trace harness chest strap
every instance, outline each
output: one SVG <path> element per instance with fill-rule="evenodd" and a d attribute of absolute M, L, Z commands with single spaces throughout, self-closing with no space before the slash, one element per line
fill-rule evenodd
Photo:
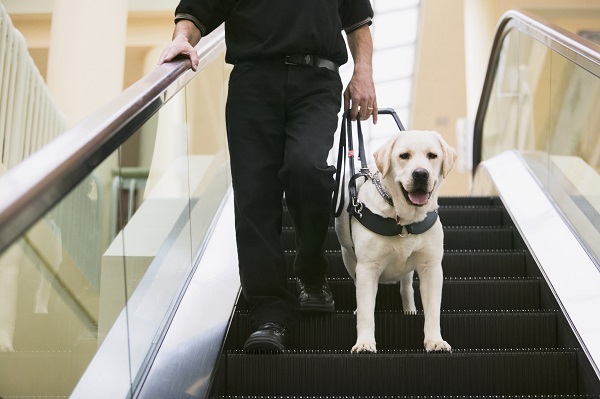
<path fill-rule="evenodd" d="M 371 231 L 380 235 L 387 236 L 391 236 L 402 235 L 404 228 L 408 234 L 421 234 L 429 230 L 434 225 L 438 218 L 438 214 L 437 210 L 428 212 L 425 219 L 421 222 L 410 224 L 405 226 L 399 225 L 395 219 L 383 217 L 372 212 L 363 204 L 361 204 L 360 213 L 356 211 L 355 207 L 350 204 L 348 211 L 350 215 L 355 217 L 362 225 Z"/>

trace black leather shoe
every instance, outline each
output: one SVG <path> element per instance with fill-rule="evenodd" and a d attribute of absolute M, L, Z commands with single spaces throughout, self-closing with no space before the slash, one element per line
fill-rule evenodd
<path fill-rule="evenodd" d="M 321 281 L 313 283 L 306 283 L 297 278 L 297 286 L 301 311 L 304 312 L 331 313 L 335 311 L 335 305 L 334 298 L 326 278 L 323 278 Z"/>
<path fill-rule="evenodd" d="M 283 325 L 273 322 L 267 322 L 260 326 L 258 330 L 251 334 L 246 341 L 244 345 L 244 350 L 246 351 L 279 352 L 284 351 L 287 345 L 288 333 L 287 329 Z"/>

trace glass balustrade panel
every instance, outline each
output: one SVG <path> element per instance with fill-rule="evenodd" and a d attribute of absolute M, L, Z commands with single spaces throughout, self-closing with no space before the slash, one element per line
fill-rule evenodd
<path fill-rule="evenodd" d="M 60 397 L 91 398 L 102 392 L 103 397 L 124 398 L 135 392 L 158 348 L 191 275 L 215 216 L 230 185 L 224 122 L 226 83 L 229 70 L 222 55 L 204 69 L 63 199 L 12 246 L 0 255 L 0 397 Z"/>
<path fill-rule="evenodd" d="M 600 175 L 600 93 L 600 68 L 596 67 L 594 71 L 588 71 L 562 55 L 518 30 L 512 30 L 505 37 L 484 122 L 482 142 L 482 161 L 504 151 L 514 149 L 520 151 L 539 182 L 547 191 L 597 263 L 600 258 L 600 197 Z"/>

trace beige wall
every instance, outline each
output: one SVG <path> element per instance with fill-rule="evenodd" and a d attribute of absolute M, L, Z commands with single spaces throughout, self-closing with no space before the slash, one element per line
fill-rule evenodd
<path fill-rule="evenodd" d="M 600 29 L 600 2 L 595 0 L 422 0 L 422 8 L 420 36 L 420 45 L 417 56 L 416 77 L 414 84 L 414 104 L 411 129 L 437 129 L 451 145 L 457 146 L 456 129 L 456 121 L 461 118 L 473 120 L 476 113 L 496 25 L 504 12 L 510 9 L 523 9 L 534 13 L 574 33 L 582 29 Z M 470 185 L 470 173 L 453 170 L 442 188 L 442 195 L 465 195 L 469 193 Z"/>
<path fill-rule="evenodd" d="M 123 88 L 128 87 L 143 76 L 146 56 L 154 47 L 164 48 L 169 41 L 173 31 L 173 11 L 168 11 L 130 12 L 127 21 L 125 64 L 123 83 Z M 50 43 L 50 33 L 52 17 L 50 13 L 32 14 L 17 13 L 10 16 L 17 29 L 23 33 L 31 55 L 43 76 L 46 78 L 48 58 L 48 50 Z"/>
<path fill-rule="evenodd" d="M 419 46 L 417 51 L 411 129 L 439 131 L 450 145 L 456 148 L 455 121 L 466 114 L 465 72 L 465 55 L 463 25 L 464 27 L 463 0 L 422 0 Z M 450 173 L 441 189 L 442 195 L 456 195 L 467 192 L 469 174 L 461 174 L 455 169 Z"/>

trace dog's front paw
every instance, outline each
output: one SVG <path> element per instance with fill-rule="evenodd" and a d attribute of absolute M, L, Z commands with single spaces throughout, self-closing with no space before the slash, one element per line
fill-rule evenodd
<path fill-rule="evenodd" d="M 376 345 L 375 341 L 357 341 L 357 342 L 353 347 L 351 351 L 353 352 L 351 353 L 374 353 L 378 350 L 376 350 Z"/>
<path fill-rule="evenodd" d="M 444 351 L 448 352 L 452 349 L 451 347 L 446 341 L 442 340 L 437 341 L 435 340 L 426 340 L 424 343 L 425 349 L 427 352 L 438 351 Z"/>

